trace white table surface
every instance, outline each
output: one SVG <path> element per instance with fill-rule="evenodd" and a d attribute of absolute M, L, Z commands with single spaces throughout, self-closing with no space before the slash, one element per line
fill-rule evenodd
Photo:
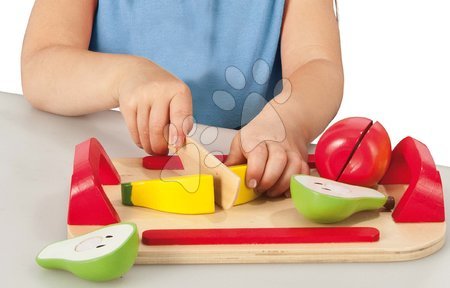
<path fill-rule="evenodd" d="M 0 287 L 94 287 L 98 286 L 119 287 L 276 287 L 393 287 L 450 287 L 450 249 L 447 245 L 435 254 L 419 260 L 391 263 L 279 264 L 175 265 L 157 265 L 135 266 L 122 278 L 111 282 L 96 284 L 79 279 L 64 271 L 52 271 L 43 269 L 35 263 L 35 257 L 44 246 L 66 238 L 66 218 L 74 149 L 75 145 L 91 137 L 97 137 L 112 158 L 144 156 L 143 152 L 133 144 L 119 112 L 108 111 L 81 117 L 62 117 L 38 111 L 32 108 L 21 95 L 0 93 L 0 226 L 2 230 L 0 240 Z M 443 178 L 447 212 L 449 216 L 450 168 L 439 167 Z"/>

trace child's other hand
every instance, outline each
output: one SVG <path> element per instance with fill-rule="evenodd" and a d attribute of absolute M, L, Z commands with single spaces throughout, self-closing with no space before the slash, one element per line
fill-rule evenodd
<path fill-rule="evenodd" d="M 168 150 L 168 144 L 178 147 L 182 146 L 185 140 L 186 135 L 191 129 L 193 124 L 192 111 L 192 101 L 190 89 L 185 83 L 157 65 L 144 59 L 140 59 L 133 68 L 132 71 L 124 71 L 124 76 L 122 77 L 118 87 L 117 100 L 122 114 L 124 118 L 133 140 L 136 144 L 150 154 L 167 154 Z"/>
<path fill-rule="evenodd" d="M 267 195 L 273 197 L 281 195 L 289 190 L 290 182 L 290 177 L 295 174 L 309 174 L 309 168 L 305 160 L 307 156 L 307 143 L 300 127 L 285 125 L 275 110 L 271 105 L 266 105 L 262 112 L 243 128 L 235 137 L 232 142 L 226 165 L 234 165 L 247 162 L 247 166 L 246 183 L 248 187 L 255 188 L 259 192 L 266 192 Z"/>

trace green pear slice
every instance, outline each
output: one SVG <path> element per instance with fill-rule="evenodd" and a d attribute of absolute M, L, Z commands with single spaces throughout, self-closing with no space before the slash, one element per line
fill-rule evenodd
<path fill-rule="evenodd" d="M 291 177 L 290 189 L 293 201 L 296 208 L 303 216 L 313 221 L 320 223 L 332 223 L 344 220 L 353 214 L 360 211 L 378 209 L 384 207 L 388 209 L 393 209 L 393 198 L 373 189 L 359 186 L 351 185 L 323 178 L 306 175 L 295 175 Z"/>
<path fill-rule="evenodd" d="M 45 268 L 66 270 L 83 279 L 94 281 L 105 281 L 114 279 L 119 277 L 126 273 L 133 265 L 138 252 L 139 238 L 136 225 L 125 223 L 110 225 L 100 229 L 74 238 L 54 243 L 43 249 L 38 255 L 36 260 L 39 265 Z"/>

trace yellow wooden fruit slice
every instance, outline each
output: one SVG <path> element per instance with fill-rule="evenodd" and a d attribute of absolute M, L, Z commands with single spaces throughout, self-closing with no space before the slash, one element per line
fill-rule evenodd
<path fill-rule="evenodd" d="M 251 201 L 259 197 L 261 195 L 254 190 L 246 186 L 245 177 L 247 168 L 247 164 L 237 165 L 228 167 L 229 169 L 239 176 L 241 180 L 238 195 L 236 201 L 234 202 L 234 206 L 243 204 Z"/>
<path fill-rule="evenodd" d="M 162 179 L 157 179 L 125 183 L 121 184 L 122 196 L 122 204 L 130 206 L 139 206 L 153 209 L 161 211 L 182 214 L 201 214 L 212 213 L 215 211 L 214 196 L 214 187 L 213 176 L 209 175 L 201 174 L 199 175 L 193 175 L 173 177 Z"/>

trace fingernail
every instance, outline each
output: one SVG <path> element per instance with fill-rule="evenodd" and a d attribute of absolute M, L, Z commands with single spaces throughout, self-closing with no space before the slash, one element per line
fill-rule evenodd
<path fill-rule="evenodd" d="M 178 137 L 177 136 L 177 132 L 175 127 L 171 125 L 169 128 L 169 145 L 173 145 L 175 146 Z"/>
<path fill-rule="evenodd" d="M 250 181 L 249 179 L 247 186 L 252 189 L 256 188 L 257 185 L 257 181 L 255 179 L 251 179 Z"/>
<path fill-rule="evenodd" d="M 188 116 L 190 117 L 185 118 L 182 125 L 183 133 L 188 136 L 192 136 L 193 133 L 195 133 L 196 125 L 194 120 L 192 116 Z"/>
<path fill-rule="evenodd" d="M 179 135 L 178 137 L 177 135 L 177 140 L 175 144 L 175 145 L 177 148 L 181 148 L 183 145 L 185 141 L 185 137 L 183 135 Z"/>

